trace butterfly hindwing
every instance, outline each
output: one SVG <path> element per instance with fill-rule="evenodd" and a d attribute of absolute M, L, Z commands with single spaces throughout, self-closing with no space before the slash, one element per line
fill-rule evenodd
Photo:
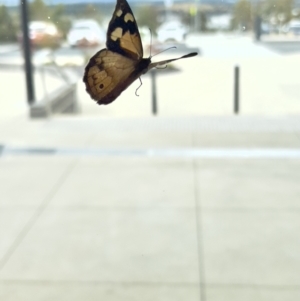
<path fill-rule="evenodd" d="M 83 79 L 86 85 L 86 89 L 92 98 L 96 100 L 98 104 L 109 104 L 114 100 L 134 81 L 138 78 L 145 69 L 147 70 L 150 60 L 144 59 L 138 62 L 106 49 L 102 49 L 92 57 L 86 67 Z"/>
<path fill-rule="evenodd" d="M 134 16 L 131 9 L 128 4 L 126 0 L 118 0 L 111 20 L 108 27 L 106 44 L 107 48 L 112 51 L 131 58 L 135 60 L 139 60 L 143 58 L 143 49 L 141 40 L 137 24 Z"/>

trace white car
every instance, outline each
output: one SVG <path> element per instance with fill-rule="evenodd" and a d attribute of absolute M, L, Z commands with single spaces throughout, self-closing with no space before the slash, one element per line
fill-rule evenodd
<path fill-rule="evenodd" d="M 90 19 L 92 20 L 86 19 L 88 20 L 79 20 L 74 22 L 67 36 L 67 40 L 69 44 L 71 47 L 82 46 L 96 46 L 104 44 L 106 39 L 106 35 L 104 30 L 99 24 L 97 21 Z"/>
<path fill-rule="evenodd" d="M 157 30 L 157 40 L 162 43 L 170 41 L 174 41 L 180 43 L 184 42 L 187 32 L 186 28 L 183 24 L 178 21 L 168 21 L 170 22 L 163 23 Z"/>
<path fill-rule="evenodd" d="M 300 35 L 300 21 L 296 20 L 292 20 L 289 25 L 289 31 L 293 33 L 295 35 Z"/>
<path fill-rule="evenodd" d="M 39 21 L 33 21 L 31 22 L 30 22 L 28 27 L 29 31 L 29 35 L 30 41 L 32 47 L 44 47 L 59 46 L 62 40 L 62 36 L 61 34 L 53 23 L 49 22 Z M 23 34 L 20 32 L 18 35 L 18 39 L 21 44 L 23 44 Z"/>

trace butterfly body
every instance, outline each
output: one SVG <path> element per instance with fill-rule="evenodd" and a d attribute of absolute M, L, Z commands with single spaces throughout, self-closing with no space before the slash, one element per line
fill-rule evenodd
<path fill-rule="evenodd" d="M 112 18 L 109 24 L 107 34 L 106 48 L 99 51 L 91 58 L 85 69 L 83 80 L 86 86 L 86 90 L 95 101 L 99 104 L 108 104 L 115 100 L 120 94 L 138 78 L 152 68 L 160 65 L 164 65 L 172 61 L 197 55 L 197 53 L 191 53 L 182 57 L 163 61 L 155 63 L 151 63 L 151 58 L 143 58 L 143 49 L 139 32 L 134 16 L 126 0 L 117 0 L 116 7 Z"/>

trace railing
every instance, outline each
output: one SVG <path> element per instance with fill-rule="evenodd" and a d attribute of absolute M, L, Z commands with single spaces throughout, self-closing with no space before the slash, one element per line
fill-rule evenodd
<path fill-rule="evenodd" d="M 77 97 L 77 85 L 76 80 L 72 80 L 62 69 L 57 66 L 53 60 L 51 66 L 40 65 L 35 68 L 40 72 L 44 89 L 44 97 L 36 102 L 30 106 L 30 117 L 35 118 L 44 118 L 48 117 L 53 114 L 58 113 L 79 113 L 79 107 Z M 46 85 L 45 74 L 47 72 L 54 72 L 65 81 L 65 85 L 62 86 L 48 93 Z"/>

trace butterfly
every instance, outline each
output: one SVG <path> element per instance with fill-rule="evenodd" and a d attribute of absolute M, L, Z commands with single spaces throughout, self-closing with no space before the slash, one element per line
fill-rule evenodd
<path fill-rule="evenodd" d="M 198 53 L 195 52 L 184 55 L 178 58 L 152 63 L 150 58 L 143 58 L 143 48 L 137 24 L 129 4 L 126 0 L 117 0 L 116 6 L 111 20 L 108 26 L 107 34 L 106 47 L 95 54 L 89 61 L 85 69 L 83 80 L 86 86 L 86 90 L 97 103 L 106 105 L 112 102 L 127 88 L 138 78 L 153 68 L 181 59 L 195 56 Z"/>

